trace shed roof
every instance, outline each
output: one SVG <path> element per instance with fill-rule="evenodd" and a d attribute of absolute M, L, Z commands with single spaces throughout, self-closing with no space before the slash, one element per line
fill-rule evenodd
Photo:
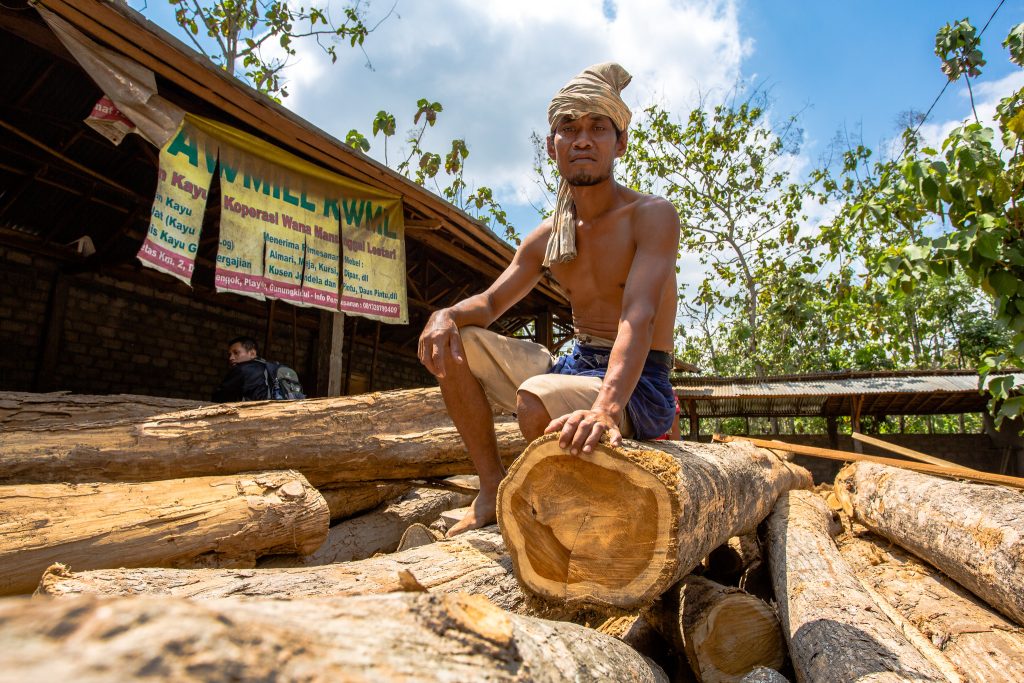
<path fill-rule="evenodd" d="M 985 409 L 989 394 L 978 389 L 978 373 L 966 370 L 940 370 L 936 371 L 852 372 L 750 378 L 736 377 L 682 378 L 675 381 L 676 392 L 684 406 L 696 412 L 697 417 L 769 416 L 839 416 L 852 414 L 854 400 L 863 400 L 861 415 L 913 415 L 979 412 Z M 1024 373 L 1013 373 L 1016 381 L 1024 380 Z"/>
<path fill-rule="evenodd" d="M 133 134 L 116 148 L 82 123 L 101 93 L 26 0 L 13 0 L 0 8 L 0 89 L 8 96 L 0 107 L 0 244 L 56 257 L 78 271 L 100 271 L 123 280 L 160 278 L 176 291 L 189 289 L 155 272 L 140 272 L 135 256 L 145 233 L 156 175 L 156 149 Z M 439 196 L 348 146 L 227 73 L 124 4 L 97 0 L 41 0 L 37 2 L 91 38 L 154 72 L 160 95 L 187 111 L 232 125 L 338 174 L 402 196 L 405 216 L 410 325 L 384 325 L 377 334 L 381 348 L 415 357 L 417 336 L 429 313 L 481 290 L 506 268 L 516 250 L 481 223 Z M 495 324 L 505 334 L 537 334 L 535 320 L 544 315 L 554 326 L 554 343 L 572 335 L 568 299 L 556 282 L 548 277 Z M 259 302 L 232 295 L 216 295 L 211 281 L 218 240 L 206 236 L 200 242 L 192 294 L 214 304 L 259 311 Z M 65 245 L 87 234 L 98 252 L 87 259 Z M 297 313 L 300 326 L 319 326 L 319 311 L 301 308 Z M 376 347 L 373 328 L 363 324 L 360 334 Z M 215 219 L 219 203 L 211 200 L 207 220 Z"/>

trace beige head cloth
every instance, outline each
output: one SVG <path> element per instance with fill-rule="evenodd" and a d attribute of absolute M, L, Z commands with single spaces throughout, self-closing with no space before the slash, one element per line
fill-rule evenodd
<path fill-rule="evenodd" d="M 620 132 L 626 130 L 631 120 L 631 111 L 621 98 L 620 93 L 629 83 L 632 77 L 623 67 L 616 63 L 609 62 L 588 67 L 564 86 L 554 97 L 548 107 L 548 121 L 552 129 L 562 117 L 578 118 L 586 114 L 598 114 L 608 116 Z M 577 215 L 569 184 L 562 178 L 559 183 L 553 218 L 553 228 L 548 242 L 543 264 L 546 268 L 553 262 L 564 262 L 573 260 L 576 256 L 575 235 Z"/>

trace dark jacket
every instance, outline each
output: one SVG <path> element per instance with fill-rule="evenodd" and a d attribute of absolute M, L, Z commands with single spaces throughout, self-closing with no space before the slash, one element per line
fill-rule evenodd
<path fill-rule="evenodd" d="M 234 402 L 252 400 L 267 400 L 269 396 L 269 382 L 266 370 L 266 362 L 261 358 L 237 364 L 231 367 L 221 383 L 213 392 L 212 401 L 217 402 Z"/>

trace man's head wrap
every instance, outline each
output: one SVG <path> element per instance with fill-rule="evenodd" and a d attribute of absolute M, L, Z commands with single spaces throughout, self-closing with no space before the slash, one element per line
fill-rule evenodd
<path fill-rule="evenodd" d="M 631 111 L 621 98 L 620 93 L 629 83 L 632 77 L 623 67 L 616 63 L 609 62 L 588 67 L 564 86 L 554 97 L 548 107 L 548 120 L 553 132 L 557 123 L 564 118 L 576 119 L 588 114 L 607 115 L 619 131 L 626 131 L 631 119 Z M 562 178 L 559 183 L 553 219 L 553 227 L 548 242 L 543 265 L 547 268 L 552 262 L 570 262 L 576 256 L 575 235 L 577 215 L 569 184 Z"/>

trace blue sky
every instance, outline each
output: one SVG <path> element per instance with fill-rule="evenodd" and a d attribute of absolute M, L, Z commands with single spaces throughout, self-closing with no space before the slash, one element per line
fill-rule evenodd
<path fill-rule="evenodd" d="M 469 0 L 398 0 L 395 13 L 367 39 L 365 48 L 374 70 L 366 68 L 363 54 L 341 47 L 334 66 L 311 43 L 303 46 L 287 73 L 291 95 L 284 104 L 339 139 L 354 127 L 369 136 L 372 118 L 380 108 L 396 114 L 400 133 L 409 127 L 418 97 L 441 101 L 445 108 L 425 147 L 443 154 L 452 137 L 464 137 L 471 151 L 466 174 L 470 186 L 490 185 L 521 231 L 529 231 L 539 220 L 530 203 L 544 202 L 532 178 L 530 132 L 546 130 L 546 103 L 561 84 L 590 63 L 617 60 L 635 75 L 623 97 L 636 111 L 655 101 L 684 118 L 702 93 L 711 102 L 722 98 L 738 80 L 767 85 L 773 97 L 776 119 L 799 111 L 805 134 L 801 168 L 816 164 L 839 128 L 863 132 L 864 143 L 875 149 L 897 133 L 895 121 L 901 110 L 925 110 L 945 83 L 933 52 L 935 31 L 944 23 L 968 16 L 980 29 L 999 0 L 956 2 L 941 0 L 864 0 L 860 2 L 741 0 L 533 0 L 504 3 Z M 1008 62 L 1000 44 L 1011 26 L 1024 20 L 1024 0 L 1006 0 L 984 37 L 983 48 L 989 61 L 975 94 L 990 106 L 1012 88 L 1024 85 L 1022 71 Z M 953 84 L 937 106 L 923 132 L 936 138 L 971 113 L 963 84 Z M 148 0 L 144 14 L 174 33 L 173 19 L 164 0 Z M 388 11 L 393 0 L 373 0 L 368 9 L 371 23 Z M 373 157 L 382 158 L 381 140 L 371 138 Z M 130 0 L 132 8 L 143 9 L 142 0 Z M 389 148 L 392 164 L 396 153 L 394 141 Z"/>

